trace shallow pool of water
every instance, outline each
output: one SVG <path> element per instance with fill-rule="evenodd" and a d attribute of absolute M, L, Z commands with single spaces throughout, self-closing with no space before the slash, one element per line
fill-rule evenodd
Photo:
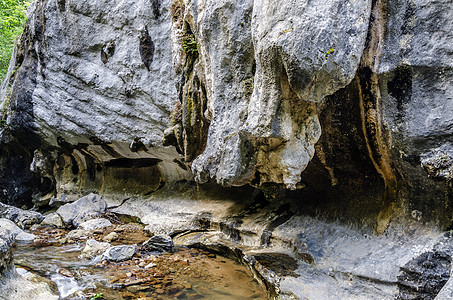
<path fill-rule="evenodd" d="M 267 299 L 266 295 L 248 269 L 232 260 L 197 249 L 177 248 L 175 252 L 162 254 L 138 253 L 132 260 L 121 262 L 101 262 L 93 260 L 79 258 L 80 252 L 84 246 L 84 241 L 72 244 L 44 246 L 40 244 L 16 245 L 14 249 L 14 255 L 16 267 L 25 269 L 50 279 L 57 285 L 59 294 L 61 299 L 88 299 L 102 294 L 103 298 L 96 299 Z"/>

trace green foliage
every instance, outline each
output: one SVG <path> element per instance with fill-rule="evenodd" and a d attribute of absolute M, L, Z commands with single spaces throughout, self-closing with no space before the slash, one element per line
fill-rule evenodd
<path fill-rule="evenodd" d="M 103 294 L 102 293 L 98 293 L 94 295 L 89 298 L 91 300 L 97 299 L 101 299 L 103 298 Z"/>
<path fill-rule="evenodd" d="M 334 48 L 330 48 L 326 53 L 326 59 L 327 59 L 329 55 L 334 53 L 335 51 L 335 49 Z"/>
<path fill-rule="evenodd" d="M 198 45 L 193 34 L 187 34 L 183 36 L 182 41 L 182 46 L 185 53 L 190 55 L 194 55 L 198 54 Z"/>
<path fill-rule="evenodd" d="M 26 9 L 32 1 L 24 0 L 0 0 L 0 82 L 3 81 L 7 71 L 16 39 L 22 32 L 26 19 Z"/>

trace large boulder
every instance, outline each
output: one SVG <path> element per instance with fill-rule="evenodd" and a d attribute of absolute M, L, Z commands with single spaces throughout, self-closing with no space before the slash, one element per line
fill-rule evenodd
<path fill-rule="evenodd" d="M 15 224 L 15 223 L 10 220 L 3 218 L 1 219 L 0 220 L 0 227 L 3 233 L 2 236 L 9 235 L 6 233 L 8 233 L 15 238 L 16 236 L 22 232 L 24 231 Z"/>
<path fill-rule="evenodd" d="M 28 210 L 24 210 L 16 207 L 0 203 L 0 218 L 4 218 L 8 219 L 12 221 L 22 228 L 28 227 L 34 224 L 40 223 L 44 217 L 38 212 Z"/>
<path fill-rule="evenodd" d="M 61 218 L 63 222 L 66 226 L 71 226 L 78 227 L 82 223 L 91 219 L 97 218 L 98 216 L 106 211 L 107 205 L 100 195 L 93 194 L 89 194 L 72 203 L 66 204 L 60 207 L 56 212 Z"/>

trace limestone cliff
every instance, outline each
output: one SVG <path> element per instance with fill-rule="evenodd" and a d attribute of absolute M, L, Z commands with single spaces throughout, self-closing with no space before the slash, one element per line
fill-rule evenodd
<path fill-rule="evenodd" d="M 263 190 L 267 197 L 291 200 L 306 213 L 371 227 L 382 234 L 392 219 L 405 218 L 446 228 L 451 227 L 452 126 L 451 87 L 452 9 L 448 1 L 330 1 L 206 0 L 92 1 L 38 0 L 30 7 L 28 23 L 17 47 L 1 91 L 2 115 L 0 167 L 4 175 L 0 180 L 2 201 L 19 204 L 47 205 L 55 199 L 67 201 L 90 192 L 112 195 L 146 195 L 184 180 L 201 182 L 214 181 L 225 186 L 251 185 Z"/>
<path fill-rule="evenodd" d="M 219 236 L 227 238 L 230 249 L 253 247 L 247 263 L 260 266 L 257 254 L 269 248 L 292 253 L 303 264 L 295 271 L 303 280 L 286 277 L 280 281 L 263 267 L 256 273 L 265 277 L 273 294 L 302 297 L 327 299 L 333 294 L 346 299 L 362 294 L 385 298 L 435 297 L 450 276 L 452 249 L 451 236 L 438 230 L 452 229 L 453 117 L 453 7 L 448 0 L 306 0 L 302 1 L 238 0 L 151 0 L 135 1 L 37 0 L 30 7 L 26 26 L 15 50 L 7 76 L 1 87 L 0 164 L 0 201 L 12 204 L 49 208 L 93 192 L 103 195 L 118 207 L 131 198 L 121 209 L 136 211 L 156 231 L 171 226 L 170 234 L 192 229 L 209 231 L 200 243 L 219 245 Z M 452 279 L 439 295 L 451 296 Z M 425 274 L 439 277 L 427 286 Z M 195 237 L 177 237 L 194 242 Z"/>

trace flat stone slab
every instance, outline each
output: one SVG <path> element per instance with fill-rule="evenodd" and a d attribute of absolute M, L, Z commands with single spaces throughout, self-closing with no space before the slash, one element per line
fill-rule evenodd
<path fill-rule="evenodd" d="M 115 246 L 110 248 L 105 251 L 101 260 L 118 261 L 122 261 L 130 259 L 133 257 L 137 250 L 137 246 L 135 245 L 122 245 L 118 246 Z"/>

